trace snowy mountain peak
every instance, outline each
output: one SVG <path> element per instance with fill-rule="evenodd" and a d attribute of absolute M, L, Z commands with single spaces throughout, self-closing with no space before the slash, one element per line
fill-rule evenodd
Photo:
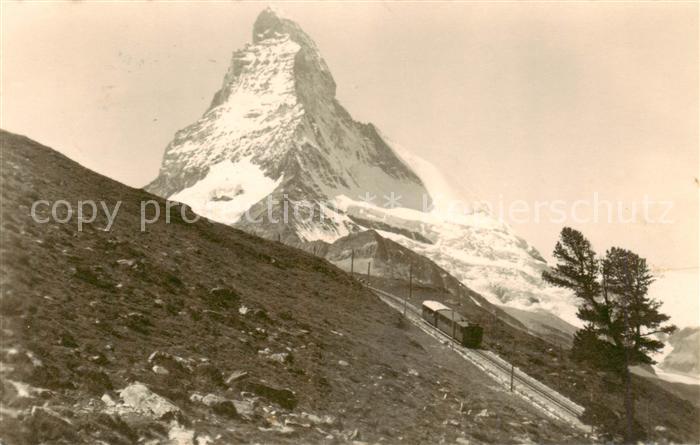
<path fill-rule="evenodd" d="M 327 212 L 322 203 L 344 194 L 358 200 L 361 196 L 400 196 L 397 205 L 420 210 L 430 205 L 431 199 L 422 181 L 396 154 L 372 124 L 357 123 L 335 98 L 335 82 L 314 41 L 294 22 L 281 16 L 272 9 L 266 9 L 258 17 L 253 27 L 253 42 L 234 52 L 221 88 L 214 96 L 209 108 L 199 120 L 178 132 L 166 148 L 159 176 L 146 188 L 162 196 L 186 202 L 199 212 L 213 219 L 227 223 L 240 223 L 241 209 L 252 204 L 253 198 L 273 197 L 278 206 L 283 199 L 292 206 L 314 209 L 318 212 Z M 293 218 L 283 226 L 266 218 L 246 228 L 262 235 L 281 232 L 295 240 L 307 240 L 311 237 L 338 237 L 353 229 L 354 223 L 340 215 L 333 215 L 332 220 L 312 227 Z M 257 170 L 255 174 L 239 175 L 242 163 Z M 236 190 L 234 194 L 221 195 L 222 190 Z"/>
<path fill-rule="evenodd" d="M 265 34 L 275 32 L 282 34 L 289 34 L 292 27 L 300 30 L 298 26 L 292 21 L 286 18 L 282 12 L 279 9 L 268 6 L 259 14 L 253 26 L 253 42 L 256 43 L 263 38 Z"/>
<path fill-rule="evenodd" d="M 331 99 L 335 97 L 336 85 L 325 62 L 322 57 L 315 43 L 301 28 L 297 23 L 282 16 L 280 12 L 272 8 L 268 7 L 259 14 L 253 26 L 253 42 L 257 44 L 268 39 L 275 39 L 286 35 L 294 42 L 300 46 L 295 72 L 297 81 L 310 81 L 315 83 L 314 87 L 317 94 L 322 94 Z"/>

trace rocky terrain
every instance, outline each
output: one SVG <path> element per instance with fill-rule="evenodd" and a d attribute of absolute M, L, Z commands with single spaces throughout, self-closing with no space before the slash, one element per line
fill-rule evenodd
<path fill-rule="evenodd" d="M 140 200 L 155 200 L 164 210 L 166 202 L 86 170 L 61 155 L 26 138 L 2 132 L 2 152 L 2 351 L 2 412 L 0 434 L 5 444 L 58 443 L 343 443 L 347 442 L 428 443 L 582 442 L 586 438 L 512 396 L 441 345 L 408 327 L 399 316 L 344 272 L 320 258 L 276 242 L 267 241 L 226 226 L 203 220 L 189 225 L 183 218 L 193 218 L 188 208 L 177 204 L 142 232 L 140 228 Z M 32 204 L 41 199 L 49 202 L 91 200 L 113 209 L 117 201 L 123 202 L 111 229 L 102 211 L 79 231 L 76 212 L 64 222 L 37 223 L 30 215 Z M 37 218 L 49 217 L 49 207 L 39 206 Z M 63 206 L 55 216 L 68 217 Z"/>

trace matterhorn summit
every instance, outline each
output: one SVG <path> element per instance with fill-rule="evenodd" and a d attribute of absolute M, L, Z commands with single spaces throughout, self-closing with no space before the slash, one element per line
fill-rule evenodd
<path fill-rule="evenodd" d="M 430 197 L 420 178 L 400 159 L 372 125 L 356 122 L 335 98 L 336 85 L 315 43 L 298 25 L 268 7 L 258 16 L 253 29 L 253 43 L 235 52 L 221 88 L 215 95 L 209 108 L 197 122 L 177 132 L 174 139 L 166 148 L 159 176 L 146 188 L 156 194 L 191 205 L 195 211 L 217 221 L 239 225 L 262 236 L 280 236 L 289 241 L 312 241 L 316 239 L 333 239 L 353 231 L 354 223 L 323 204 L 341 195 L 357 199 L 362 196 L 400 196 L 401 206 L 417 209 L 430 205 Z M 282 215 L 285 207 L 290 212 L 286 217 Z"/>

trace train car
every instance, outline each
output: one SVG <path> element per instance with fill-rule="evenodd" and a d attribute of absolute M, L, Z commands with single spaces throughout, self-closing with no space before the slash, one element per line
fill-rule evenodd
<path fill-rule="evenodd" d="M 471 348 L 476 348 L 480 347 L 483 335 L 483 330 L 481 326 L 470 323 L 463 317 L 460 314 L 439 302 L 430 300 L 427 300 L 422 303 L 422 316 L 424 320 L 430 324 L 454 339 L 463 346 Z"/>

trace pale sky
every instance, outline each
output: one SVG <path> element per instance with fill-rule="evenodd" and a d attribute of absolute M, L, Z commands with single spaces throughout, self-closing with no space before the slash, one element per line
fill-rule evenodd
<path fill-rule="evenodd" d="M 648 196 L 655 201 L 673 201 L 667 224 L 637 222 L 633 223 L 511 222 L 517 232 L 548 257 L 563 224 L 581 228 L 600 252 L 613 245 L 633 249 L 658 267 L 698 270 L 698 3 L 685 3 L 478 3 L 298 3 L 281 5 L 281 9 L 316 41 L 338 84 L 338 98 L 356 119 L 370 122 L 409 151 L 433 163 L 466 200 L 481 199 L 493 203 L 591 200 L 594 192 L 607 201 L 623 200 L 628 210 Z M 28 136 L 54 148 L 90 168 L 132 186 L 141 187 L 156 176 L 164 149 L 177 130 L 193 122 L 204 112 L 223 79 L 232 52 L 250 41 L 254 18 L 268 3 L 2 3 L 2 128 Z M 652 207 L 652 215 L 659 219 L 662 207 Z"/>

